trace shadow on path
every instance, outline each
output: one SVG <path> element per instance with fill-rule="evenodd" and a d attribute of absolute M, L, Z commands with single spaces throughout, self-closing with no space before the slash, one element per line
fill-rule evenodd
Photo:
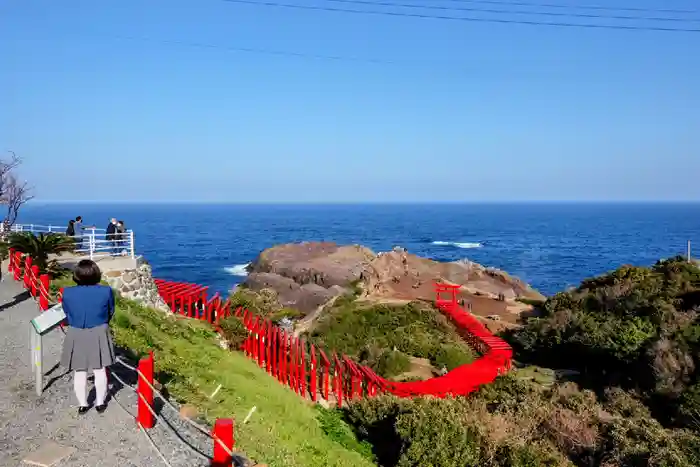
<path fill-rule="evenodd" d="M 4 304 L 0 305 L 0 312 L 4 311 L 17 305 L 27 300 L 31 297 L 29 291 L 25 291 L 13 297 L 13 300 Z"/>

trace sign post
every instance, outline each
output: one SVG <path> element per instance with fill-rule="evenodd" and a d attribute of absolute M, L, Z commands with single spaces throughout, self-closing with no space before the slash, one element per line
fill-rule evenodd
<path fill-rule="evenodd" d="M 42 336 L 47 334 L 65 321 L 66 317 L 61 302 L 53 307 L 31 320 L 31 343 L 32 363 L 35 373 L 35 387 L 37 396 L 41 396 L 43 389 L 43 363 Z"/>

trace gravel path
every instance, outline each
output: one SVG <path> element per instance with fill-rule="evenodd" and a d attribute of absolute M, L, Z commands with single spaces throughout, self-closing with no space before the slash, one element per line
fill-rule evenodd
<path fill-rule="evenodd" d="M 34 392 L 33 376 L 30 360 L 29 338 L 30 320 L 39 313 L 34 300 L 29 298 L 19 283 L 13 281 L 6 273 L 0 286 L 0 467 L 28 466 L 21 460 L 50 441 L 77 449 L 72 455 L 56 464 L 55 467 L 85 467 L 98 465 L 102 467 L 154 467 L 166 466 L 134 421 L 133 416 L 126 413 L 124 409 L 134 413 L 136 409 L 136 396 L 130 389 L 114 383 L 116 379 L 110 378 L 113 396 L 105 413 L 99 414 L 93 410 L 82 416 L 78 416 L 71 376 L 59 368 L 47 375 L 44 382 L 46 389 L 40 398 Z M 172 467 L 208 466 L 208 459 L 185 447 L 164 423 L 160 422 L 149 433 Z M 165 408 L 161 411 L 184 438 L 208 455 L 212 450 L 211 441 L 189 427 L 171 409 Z M 43 337 L 45 375 L 58 362 L 63 335 L 59 329 Z M 114 368 L 119 376 L 130 378 L 128 369 Z"/>

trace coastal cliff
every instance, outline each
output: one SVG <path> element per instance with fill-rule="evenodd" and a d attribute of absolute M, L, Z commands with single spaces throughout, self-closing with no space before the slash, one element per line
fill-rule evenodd
<path fill-rule="evenodd" d="M 470 261 L 440 262 L 413 255 L 398 247 L 392 251 L 378 253 L 359 245 L 340 245 L 330 242 L 305 242 L 279 245 L 264 250 L 248 268 L 249 274 L 243 287 L 266 296 L 268 303 L 279 308 L 293 308 L 307 315 L 315 311 L 335 297 L 352 291 L 362 300 L 384 303 L 407 303 L 413 301 L 434 301 L 434 281 L 460 284 L 459 299 L 472 304 L 474 313 L 485 318 L 490 317 L 491 324 L 517 323 L 521 314 L 532 308 L 520 300 L 545 300 L 544 296 L 519 279 L 493 268 L 488 268 Z"/>

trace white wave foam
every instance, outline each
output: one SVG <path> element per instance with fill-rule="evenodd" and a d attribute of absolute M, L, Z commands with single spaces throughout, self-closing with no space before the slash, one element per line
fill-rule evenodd
<path fill-rule="evenodd" d="M 224 270 L 231 275 L 244 277 L 248 275 L 247 267 L 251 264 L 249 263 L 245 263 L 247 264 L 243 264 L 235 265 L 231 267 L 225 267 Z"/>
<path fill-rule="evenodd" d="M 437 241 L 433 241 L 432 244 L 438 246 L 450 246 L 458 248 L 467 249 L 480 248 L 484 245 L 478 242 L 457 242 Z"/>

